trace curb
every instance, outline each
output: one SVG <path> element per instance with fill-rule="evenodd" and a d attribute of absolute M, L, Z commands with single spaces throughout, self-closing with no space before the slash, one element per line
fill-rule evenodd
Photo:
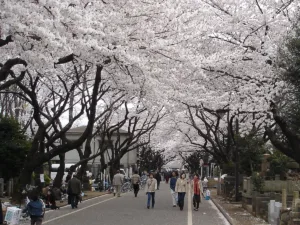
<path fill-rule="evenodd" d="M 218 204 L 213 198 L 210 198 L 215 205 L 223 215 L 226 219 L 231 225 L 236 225 L 230 217 L 223 208 L 223 207 Z"/>

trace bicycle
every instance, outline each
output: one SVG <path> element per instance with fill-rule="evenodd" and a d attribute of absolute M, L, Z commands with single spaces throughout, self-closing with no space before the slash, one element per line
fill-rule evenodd
<path fill-rule="evenodd" d="M 122 194 L 123 193 L 132 191 L 133 190 L 132 186 L 130 182 L 126 182 L 122 185 L 121 190 Z"/>
<path fill-rule="evenodd" d="M 146 179 L 142 179 L 144 180 L 141 180 L 140 185 L 140 189 L 144 189 L 146 185 L 147 180 Z"/>

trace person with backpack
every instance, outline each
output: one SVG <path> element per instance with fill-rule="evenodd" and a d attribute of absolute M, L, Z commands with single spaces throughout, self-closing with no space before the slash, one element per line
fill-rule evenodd
<path fill-rule="evenodd" d="M 44 219 L 45 210 L 45 206 L 42 200 L 40 199 L 39 198 L 37 194 L 35 194 L 31 196 L 30 201 L 27 205 L 24 211 L 29 213 L 31 220 L 31 225 L 42 225 L 43 217 Z"/>

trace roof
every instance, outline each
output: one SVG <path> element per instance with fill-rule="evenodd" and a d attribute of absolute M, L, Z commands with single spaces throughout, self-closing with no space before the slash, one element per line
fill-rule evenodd
<path fill-rule="evenodd" d="M 78 126 L 80 127 L 71 128 L 71 129 L 66 132 L 68 133 L 79 134 L 84 132 L 86 128 L 86 126 Z M 127 130 L 119 129 L 119 132 L 122 134 L 126 134 L 129 132 L 125 131 Z"/>

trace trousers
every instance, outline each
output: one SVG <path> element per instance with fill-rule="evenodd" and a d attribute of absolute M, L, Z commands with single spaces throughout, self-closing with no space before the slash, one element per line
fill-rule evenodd
<path fill-rule="evenodd" d="M 183 210 L 184 204 L 185 192 L 178 192 L 178 204 L 181 210 L 182 208 Z"/>
<path fill-rule="evenodd" d="M 198 209 L 199 209 L 199 204 L 201 200 L 200 195 L 198 195 L 194 194 L 193 199 L 193 206 Z"/>
<path fill-rule="evenodd" d="M 171 189 L 171 194 L 172 198 L 173 206 L 177 205 L 178 201 L 178 197 L 176 192 Z"/>
<path fill-rule="evenodd" d="M 139 191 L 139 184 L 133 184 L 133 187 L 135 196 L 136 198 Z"/>
<path fill-rule="evenodd" d="M 71 194 L 70 196 L 71 200 L 70 198 L 71 202 L 71 207 L 74 208 L 76 207 L 77 209 L 78 201 L 79 198 L 77 194 Z"/>
<path fill-rule="evenodd" d="M 152 198 L 152 209 L 154 207 L 155 203 L 155 192 L 149 192 L 147 193 L 148 197 L 147 202 L 147 207 L 150 207 L 150 204 Z"/>
<path fill-rule="evenodd" d="M 31 225 L 42 225 L 42 220 L 44 219 L 40 218 L 31 218 Z"/>
<path fill-rule="evenodd" d="M 115 190 L 118 197 L 120 197 L 121 191 L 121 185 L 115 185 Z"/>

